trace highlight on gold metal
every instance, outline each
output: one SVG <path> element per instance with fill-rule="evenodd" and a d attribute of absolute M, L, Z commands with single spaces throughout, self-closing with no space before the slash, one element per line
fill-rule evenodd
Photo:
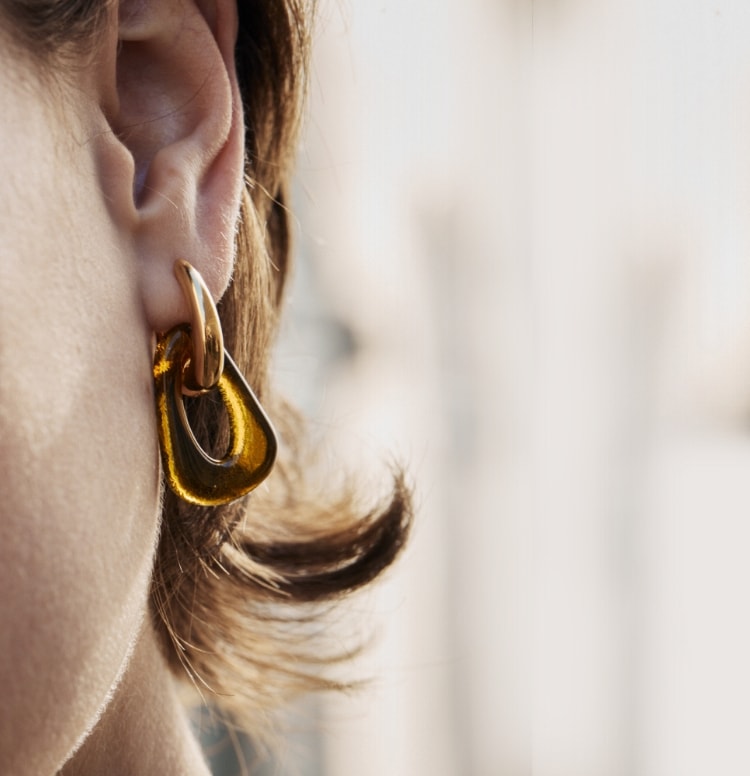
<path fill-rule="evenodd" d="M 184 395 L 194 393 L 184 386 L 186 364 L 192 359 L 195 349 L 192 327 L 181 325 L 158 337 L 154 366 L 155 390 L 159 434 L 166 478 L 171 489 L 184 500 L 198 505 L 213 506 L 228 503 L 248 493 L 260 484 L 270 472 L 276 458 L 277 446 L 275 431 L 254 394 L 228 353 L 224 353 L 223 370 L 218 376 L 215 387 L 222 399 L 228 416 L 230 429 L 228 450 L 222 459 L 212 458 L 200 447 L 189 424 L 184 405 Z M 201 284 L 200 275 L 188 264 L 192 278 L 197 276 Z"/>
<path fill-rule="evenodd" d="M 184 380 L 185 393 L 193 395 L 211 389 L 216 385 L 223 370 L 224 355 L 223 336 L 219 317 L 211 295 L 200 273 L 185 260 L 177 260 L 174 265 L 174 272 L 190 305 L 191 311 L 191 328 L 192 350 L 190 365 Z"/>

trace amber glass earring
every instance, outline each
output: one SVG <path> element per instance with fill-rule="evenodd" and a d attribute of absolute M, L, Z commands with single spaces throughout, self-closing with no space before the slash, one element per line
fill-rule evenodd
<path fill-rule="evenodd" d="M 187 261 L 176 261 L 174 271 L 191 307 L 191 321 L 158 336 L 154 366 L 155 392 L 162 457 L 168 485 L 180 498 L 191 503 L 210 506 L 228 503 L 250 492 L 269 474 L 275 460 L 277 445 L 273 428 L 255 396 L 229 355 L 224 351 L 220 320 L 211 296 L 200 274 Z M 218 389 L 229 419 L 230 439 L 227 454 L 220 460 L 210 457 L 199 445 L 188 422 L 182 396 L 197 396 Z"/>

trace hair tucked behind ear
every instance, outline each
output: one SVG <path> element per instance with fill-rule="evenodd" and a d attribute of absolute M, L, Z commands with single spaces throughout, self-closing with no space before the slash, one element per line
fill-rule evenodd
<path fill-rule="evenodd" d="M 404 543 L 411 518 L 409 492 L 398 474 L 390 497 L 381 509 L 363 510 L 354 493 L 330 494 L 311 488 L 300 420 L 294 411 L 270 392 L 268 382 L 269 359 L 289 265 L 290 231 L 286 202 L 306 78 L 310 4 L 297 0 L 239 0 L 240 32 L 237 47 L 237 65 L 244 101 L 246 124 L 246 187 L 237 242 L 238 260 L 232 285 L 219 306 L 227 346 L 268 410 L 281 436 L 279 460 L 266 488 L 261 488 L 239 503 L 217 508 L 202 508 L 180 502 L 172 493 L 166 493 L 163 530 L 152 590 L 153 601 L 168 639 L 168 652 L 174 668 L 185 671 L 240 723 L 256 732 L 273 706 L 296 691 L 339 686 L 321 675 L 321 655 L 310 639 L 312 615 L 309 604 L 332 600 L 368 582 L 390 564 Z M 191 424 L 205 447 L 218 456 L 227 443 L 227 430 L 221 407 L 201 400 L 188 407 Z M 330 662 L 344 656 L 330 654 Z"/>

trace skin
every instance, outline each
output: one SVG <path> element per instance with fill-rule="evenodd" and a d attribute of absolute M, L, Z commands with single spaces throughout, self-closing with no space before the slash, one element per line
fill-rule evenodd
<path fill-rule="evenodd" d="M 229 281 L 242 174 L 242 119 L 231 57 L 236 27 L 234 2 L 195 3 L 190 0 L 162 0 L 158 3 L 126 2 L 113 12 L 92 56 L 51 72 L 10 43 L 18 38 L 0 21 L 0 113 L 3 167 L 0 182 L 0 460 L 4 477 L 0 513 L 0 641 L 0 773 L 40 776 L 56 774 L 204 774 L 208 772 L 188 731 L 150 624 L 148 593 L 159 529 L 161 479 L 151 375 L 154 334 L 188 319 L 187 307 L 171 268 L 177 258 L 187 258 L 203 274 L 217 299 Z"/>

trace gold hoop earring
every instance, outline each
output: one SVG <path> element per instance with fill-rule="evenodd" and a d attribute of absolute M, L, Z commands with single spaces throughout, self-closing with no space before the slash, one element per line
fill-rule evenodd
<path fill-rule="evenodd" d="M 155 392 L 162 457 L 167 481 L 172 490 L 185 501 L 206 506 L 226 504 L 253 490 L 270 472 L 276 457 L 277 445 L 274 429 L 253 392 L 224 348 L 218 313 L 201 275 L 186 261 L 176 261 L 174 271 L 191 307 L 191 323 L 177 326 L 158 337 L 154 365 Z M 229 419 L 230 437 L 228 451 L 222 459 L 214 459 L 199 446 L 188 421 L 182 396 L 198 396 L 216 389 L 221 396 Z"/>

